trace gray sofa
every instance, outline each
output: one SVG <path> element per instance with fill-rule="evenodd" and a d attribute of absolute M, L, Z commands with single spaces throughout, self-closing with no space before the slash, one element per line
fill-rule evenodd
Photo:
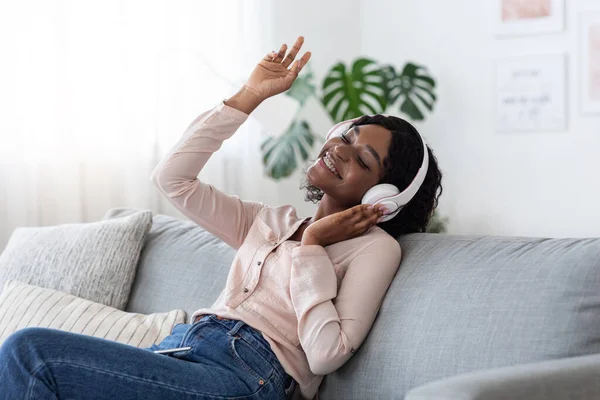
<path fill-rule="evenodd" d="M 353 357 L 341 368 L 324 379 L 319 394 L 319 399 L 404 399 L 600 399 L 600 239 L 556 239 L 513 237 L 460 236 L 437 234 L 412 234 L 400 238 L 404 258 L 368 337 Z M 163 215 L 154 215 L 153 224 L 141 254 L 135 280 L 126 311 L 149 313 L 181 308 L 190 315 L 195 309 L 211 305 L 224 285 L 234 250 L 192 222 Z M 104 218 L 113 218 L 126 215 L 135 210 L 113 208 Z"/>

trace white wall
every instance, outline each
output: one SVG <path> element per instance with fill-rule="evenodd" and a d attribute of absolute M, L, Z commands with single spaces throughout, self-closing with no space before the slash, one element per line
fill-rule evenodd
<path fill-rule="evenodd" d="M 306 39 L 300 54 L 311 50 L 310 66 L 315 74 L 315 83 L 318 87 L 328 70 L 337 60 L 350 60 L 358 55 L 361 37 L 360 22 L 360 0 L 335 1 L 327 2 L 315 0 L 306 0 L 301 3 L 293 1 L 254 0 L 251 7 L 260 4 L 262 9 L 255 9 L 264 22 L 262 26 L 262 32 L 248 32 L 256 37 L 256 48 L 247 52 L 252 65 L 248 65 L 248 75 L 257 60 L 271 50 L 278 50 L 281 43 L 286 43 L 290 49 L 296 38 L 301 35 Z M 317 206 L 304 200 L 304 190 L 299 190 L 302 172 L 298 170 L 290 177 L 279 181 L 275 181 L 261 174 L 262 166 L 259 147 L 260 143 L 248 142 L 249 151 L 255 152 L 253 165 L 249 166 L 248 177 L 229 190 L 230 193 L 237 194 L 246 199 L 261 201 L 271 205 L 293 204 L 301 217 L 313 215 Z M 252 116 L 259 116 L 271 126 L 279 125 L 285 127 L 292 115 L 286 107 L 288 103 L 282 94 L 266 101 Z M 315 100 L 307 104 L 303 115 L 317 134 L 324 135 L 333 124 L 322 108 Z M 273 48 L 264 49 L 264 43 L 271 43 Z M 312 155 L 318 154 L 319 147 L 315 146 Z"/>
<path fill-rule="evenodd" d="M 210 60 L 213 69 L 219 72 L 221 78 L 232 84 L 231 92 L 217 91 L 216 101 L 228 97 L 237 91 L 263 56 L 271 50 L 278 50 L 281 44 L 286 43 L 290 49 L 298 36 L 305 36 L 305 43 L 300 54 L 310 50 L 312 54 L 310 66 L 315 74 L 314 83 L 318 86 L 330 67 L 337 61 L 350 59 L 358 55 L 360 44 L 360 0 L 324 2 L 315 0 L 307 0 L 301 4 L 288 0 L 243 0 L 242 19 L 239 28 L 243 38 L 241 48 L 232 50 L 240 53 L 242 62 L 235 68 L 226 68 L 216 60 Z M 317 205 L 304 201 L 305 191 L 299 189 L 303 172 L 299 167 L 291 177 L 276 181 L 264 174 L 260 145 L 269 133 L 281 133 L 290 123 L 296 110 L 290 106 L 298 104 L 283 94 L 266 101 L 254 112 L 235 137 L 224 142 L 222 148 L 214 155 L 201 172 L 200 178 L 226 192 L 246 200 L 260 201 L 273 206 L 291 204 L 296 207 L 298 216 L 303 217 L 314 215 Z M 315 99 L 306 105 L 302 115 L 309 122 L 315 133 L 324 137 L 333 123 Z M 161 212 L 182 218 L 186 218 L 164 199 L 161 203 Z M 164 144 L 168 149 L 177 135 L 169 132 L 181 132 L 187 125 L 187 121 L 179 128 L 164 128 L 170 133 Z M 314 158 L 320 149 L 320 145 L 315 145 L 310 156 Z M 214 102 L 203 106 L 208 109 Z M 193 118 L 196 114 L 192 111 L 189 118 Z M 204 109 L 194 104 L 194 109 Z M 257 27 L 256 18 L 261 21 Z M 352 26 L 348 25 L 348 21 L 352 21 Z"/>
<path fill-rule="evenodd" d="M 583 116 L 579 107 L 579 12 L 593 2 L 566 0 L 566 29 L 563 33 L 505 39 L 498 39 L 493 36 L 490 16 L 494 0 L 425 0 L 363 0 L 362 5 L 361 53 L 400 66 L 409 60 L 426 65 L 437 79 L 439 101 L 433 114 L 426 122 L 417 125 L 428 140 L 438 157 L 444 174 L 444 191 L 439 210 L 450 218 L 450 232 L 462 234 L 492 234 L 560 237 L 571 236 L 600 236 L 600 179 L 596 176 L 600 169 L 600 116 Z M 568 129 L 563 132 L 499 133 L 494 131 L 494 58 L 547 53 L 565 52 L 567 56 Z"/>
<path fill-rule="evenodd" d="M 600 116 L 583 116 L 579 106 L 579 12 L 595 2 L 566 0 L 566 29 L 561 33 L 500 39 L 493 36 L 491 20 L 493 1 L 469 0 L 396 0 L 306 1 L 300 7 L 296 1 L 272 1 L 269 12 L 265 13 L 263 37 L 266 43 L 290 43 L 300 34 L 306 38 L 304 49 L 313 52 L 311 63 L 318 85 L 330 66 L 338 60 L 349 62 L 360 54 L 401 67 L 408 60 L 426 65 L 437 79 L 439 101 L 434 112 L 425 122 L 416 124 L 434 149 L 444 173 L 444 190 L 439 210 L 450 218 L 449 231 L 460 234 L 490 234 L 562 237 L 567 236 L 600 236 L 600 211 L 595 206 L 600 194 L 600 184 L 594 173 L 600 169 Z M 568 129 L 563 132 L 499 133 L 494 129 L 494 60 L 498 58 L 561 52 L 567 54 Z M 294 204 L 302 217 L 314 213 L 315 205 L 302 201 L 303 193 L 299 189 L 300 171 L 280 183 L 261 176 L 261 192 L 240 191 L 244 196 L 274 204 Z M 325 132 L 332 124 L 317 103 L 311 103 L 307 111 L 307 118 L 317 132 Z"/>

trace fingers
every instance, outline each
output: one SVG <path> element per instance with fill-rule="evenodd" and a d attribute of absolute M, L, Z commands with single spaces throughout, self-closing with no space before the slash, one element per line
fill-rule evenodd
<path fill-rule="evenodd" d="M 364 204 L 352 208 L 348 210 L 351 214 L 349 216 L 350 222 L 355 225 L 361 225 L 365 223 L 369 225 L 377 222 L 379 218 L 383 216 L 386 210 L 384 206 L 380 205 L 372 206 L 374 205 Z"/>
<path fill-rule="evenodd" d="M 374 205 L 368 204 L 362 204 L 361 207 L 362 207 L 360 211 L 364 214 L 365 213 L 369 214 L 381 212 L 383 212 L 387 209 L 381 204 Z"/>
<path fill-rule="evenodd" d="M 344 219 L 349 218 L 354 220 L 352 221 L 357 221 L 359 216 L 364 212 L 367 210 L 368 204 L 360 204 L 358 205 L 350 208 L 343 211 L 343 217 Z"/>
<path fill-rule="evenodd" d="M 286 44 L 282 44 L 280 48 L 279 52 L 274 51 L 274 50 L 265 55 L 264 59 L 263 60 L 271 62 L 276 62 L 280 63 L 284 57 L 287 46 Z"/>
<path fill-rule="evenodd" d="M 381 205 L 376 205 L 371 209 L 372 213 L 372 215 L 368 216 L 369 223 L 376 224 L 380 222 L 381 218 L 385 215 L 386 211 L 386 207 L 385 207 Z"/>
<path fill-rule="evenodd" d="M 303 36 L 299 36 L 296 40 L 296 41 L 292 47 L 292 48 L 285 58 L 283 59 L 282 63 L 286 68 L 289 67 L 299 51 L 304 41 L 304 37 Z"/>
<path fill-rule="evenodd" d="M 372 225 L 380 218 L 380 214 L 378 213 L 374 213 L 362 219 L 354 224 L 355 228 L 359 230 L 365 227 L 371 226 Z"/>
<path fill-rule="evenodd" d="M 387 211 L 386 207 L 380 204 L 374 206 L 369 204 L 361 204 L 350 208 L 338 214 L 338 223 L 348 226 L 348 228 L 351 232 L 350 237 L 358 236 L 364 233 L 373 226 L 379 223 Z"/>
<path fill-rule="evenodd" d="M 264 61 L 268 61 L 271 62 L 276 57 L 277 53 L 273 51 L 271 52 L 266 54 L 264 58 L 263 59 Z"/>
<path fill-rule="evenodd" d="M 299 71 L 307 64 L 312 54 L 310 51 L 308 51 L 303 55 L 299 61 L 301 62 Z"/>
<path fill-rule="evenodd" d="M 280 63 L 288 69 L 291 64 L 292 66 L 290 70 L 296 74 L 300 72 L 310 59 L 312 54 L 311 52 L 305 52 L 303 56 L 292 65 L 292 63 L 297 55 L 302 46 L 304 42 L 304 36 L 299 36 L 296 41 L 289 53 L 285 55 L 287 48 L 287 44 L 282 44 L 278 52 L 273 51 L 267 54 L 264 58 L 265 61 Z"/>
<path fill-rule="evenodd" d="M 297 60 L 294 64 L 291 69 L 291 71 L 297 74 L 298 73 L 302 70 L 302 67 L 304 67 L 310 58 L 311 54 L 310 52 L 306 52 L 301 59 Z"/>
<path fill-rule="evenodd" d="M 287 51 L 287 46 L 286 44 L 282 44 L 276 56 L 273 60 L 273 62 L 280 63 L 283 59 L 285 55 L 286 49 Z"/>
<path fill-rule="evenodd" d="M 366 214 L 364 213 L 372 213 L 373 211 L 378 210 L 381 206 L 382 205 L 378 205 L 374 206 L 370 204 L 360 204 L 347 209 L 345 212 L 352 216 L 361 216 Z"/>
<path fill-rule="evenodd" d="M 386 209 L 385 207 L 379 204 L 374 206 L 369 204 L 360 204 L 344 211 L 342 216 L 340 214 L 340 223 L 344 222 L 352 226 L 357 234 L 361 234 L 362 233 L 372 226 L 380 222 L 380 219 L 385 215 Z"/>

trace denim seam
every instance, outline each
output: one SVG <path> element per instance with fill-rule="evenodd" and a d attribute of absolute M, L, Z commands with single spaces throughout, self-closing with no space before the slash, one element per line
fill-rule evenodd
<path fill-rule="evenodd" d="M 33 380 L 33 384 L 29 383 L 25 398 L 26 399 L 32 399 L 31 394 L 33 389 L 37 383 L 37 380 Z M 45 362 L 41 362 L 43 363 L 38 364 L 38 366 L 34 368 L 31 374 L 34 377 L 39 372 L 37 371 L 41 369 L 48 366 Z"/>
<path fill-rule="evenodd" d="M 218 324 L 229 332 L 230 332 L 232 328 L 231 328 L 226 324 L 215 318 L 211 320 Z M 246 326 L 251 329 L 262 334 L 262 332 L 245 323 Z M 270 345 L 263 337 L 264 343 L 260 343 L 270 347 Z M 247 343 L 253 345 L 247 341 L 249 340 L 244 339 L 241 335 L 240 337 Z M 257 337 L 256 340 L 260 342 L 260 341 Z M 269 363 L 271 363 L 271 361 L 267 360 Z M 261 356 L 266 359 L 265 356 Z"/>
<path fill-rule="evenodd" d="M 189 336 L 194 328 L 195 330 L 197 325 L 198 327 L 199 323 L 195 323 L 193 324 L 188 324 L 191 325 L 187 328 L 182 337 L 179 344 L 179 347 L 183 347 L 183 345 L 188 336 Z"/>
<path fill-rule="evenodd" d="M 240 337 L 232 336 L 229 341 L 230 349 L 232 353 L 233 358 L 245 369 L 254 376 L 260 380 L 263 380 L 265 383 L 272 379 L 264 378 L 262 377 L 243 360 L 235 348 L 235 344 L 236 340 L 240 339 Z M 274 368 L 269 376 L 269 378 L 273 377 Z"/>
<path fill-rule="evenodd" d="M 253 344 L 240 335 L 239 338 L 241 339 L 251 347 L 254 349 L 256 354 L 257 354 L 266 362 L 272 367 L 277 377 L 281 379 L 278 379 L 283 382 L 283 376 L 280 376 L 278 368 L 280 367 L 272 364 L 274 363 L 259 351 L 255 349 Z M 231 328 L 217 319 L 215 317 L 212 321 L 218 324 L 229 332 L 231 331 Z M 281 364 L 274 353 L 273 353 L 275 359 L 280 366 Z M 247 324 L 245 325 L 253 329 L 255 329 Z M 282 365 L 280 369 L 285 372 Z M 256 330 L 259 332 L 261 331 Z M 271 351 L 273 350 L 268 350 Z"/>
<path fill-rule="evenodd" d="M 113 372 L 102 369 L 91 367 L 89 365 L 57 360 L 47 360 L 44 365 L 48 366 L 51 364 L 66 364 L 71 366 L 75 366 L 105 374 L 133 380 L 142 381 L 157 386 L 166 388 L 170 390 L 187 394 L 198 395 L 220 400 L 228 399 L 246 399 L 250 396 L 254 396 L 256 395 L 267 386 L 267 382 L 258 390 L 252 394 L 241 396 L 217 396 L 208 394 L 203 392 L 191 391 L 186 390 L 164 383 L 160 383 L 143 378 Z"/>
<path fill-rule="evenodd" d="M 273 362 L 270 360 L 264 355 L 259 351 L 254 348 L 254 344 L 249 341 L 242 336 L 240 335 L 239 339 L 243 341 L 251 347 L 254 351 L 257 354 L 274 369 L 274 371 L 278 372 L 278 370 L 279 366 L 273 365 Z M 280 368 L 283 370 L 283 367 Z"/>
<path fill-rule="evenodd" d="M 297 382 L 292 378 L 288 387 L 284 387 L 283 391 L 283 395 L 286 399 L 290 397 L 294 391 Z"/>

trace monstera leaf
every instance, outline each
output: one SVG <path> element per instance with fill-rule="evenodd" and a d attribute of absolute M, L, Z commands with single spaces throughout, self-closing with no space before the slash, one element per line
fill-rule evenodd
<path fill-rule="evenodd" d="M 309 150 L 312 146 L 316 137 L 312 132 L 307 122 L 295 119 L 283 135 L 277 138 L 271 137 L 267 138 L 261 145 L 261 150 L 263 153 L 263 163 L 269 176 L 276 180 L 287 177 L 293 173 L 297 166 L 296 154 L 298 153 L 303 161 L 307 160 L 309 156 Z"/>
<path fill-rule="evenodd" d="M 297 166 L 296 155 L 299 154 L 303 161 L 307 160 L 309 152 L 314 142 L 315 137 L 306 121 L 301 121 L 295 118 L 290 125 L 284 134 L 277 138 L 271 137 L 267 138 L 261 145 L 261 150 L 263 154 L 263 161 L 267 174 L 271 177 L 277 180 L 291 175 Z M 316 88 L 313 82 L 314 75 L 310 69 L 307 72 L 297 77 L 290 89 L 284 93 L 298 102 L 301 109 L 310 97 L 315 96 Z"/>
<path fill-rule="evenodd" d="M 400 111 L 415 120 L 423 120 L 425 109 L 432 111 L 436 100 L 434 79 L 429 76 L 425 68 L 413 63 L 407 63 L 400 74 L 389 64 L 382 66 L 372 59 L 358 57 L 349 68 L 341 61 L 332 67 L 323 81 L 320 101 L 335 123 L 362 115 L 384 113 L 389 106 L 400 100 Z M 298 102 L 300 106 L 294 120 L 281 136 L 267 138 L 261 145 L 264 166 L 268 175 L 276 180 L 290 176 L 298 166 L 298 156 L 305 162 L 315 140 L 322 141 L 322 137 L 314 135 L 306 121 L 299 120 L 298 115 L 312 96 L 316 97 L 316 88 L 313 82 L 314 74 L 309 68 L 305 73 L 297 77 L 292 86 L 285 94 Z"/>
<path fill-rule="evenodd" d="M 322 103 L 334 121 L 337 122 L 367 114 L 383 113 L 388 104 L 385 94 L 384 77 L 381 70 L 375 61 L 364 58 L 360 58 L 354 61 L 350 70 L 341 62 L 336 64 L 329 72 L 322 85 L 323 92 Z"/>
<path fill-rule="evenodd" d="M 390 65 L 382 67 L 381 72 L 385 87 L 385 96 L 387 101 L 391 104 L 395 103 L 399 98 L 401 99 L 400 110 L 415 120 L 424 120 L 424 114 L 422 109 L 425 108 L 432 112 L 434 103 L 437 99 L 434 93 L 435 85 L 434 79 L 429 76 L 426 68 L 412 63 L 407 63 L 401 73 L 397 74 L 393 66 Z"/>
<path fill-rule="evenodd" d="M 299 102 L 301 107 L 303 106 L 309 98 L 315 95 L 316 89 L 315 85 L 312 81 L 314 76 L 313 71 L 309 69 L 306 73 L 298 76 L 289 90 L 285 92 L 286 95 L 294 99 Z M 309 64 L 307 67 L 311 66 Z"/>

